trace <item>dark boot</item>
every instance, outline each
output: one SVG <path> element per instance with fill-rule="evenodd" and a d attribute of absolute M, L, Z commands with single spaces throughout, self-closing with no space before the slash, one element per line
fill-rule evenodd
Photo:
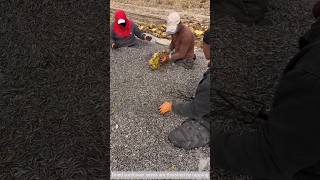
<path fill-rule="evenodd" d="M 198 121 L 194 120 L 188 120 L 184 122 L 178 127 L 172 131 L 170 133 L 168 137 L 169 141 L 174 144 L 174 146 L 185 149 L 187 150 L 204 146 L 208 144 L 210 140 L 210 131 L 200 123 Z"/>
<path fill-rule="evenodd" d="M 187 59 L 177 60 L 173 62 L 176 64 L 176 65 L 184 67 L 184 68 L 189 70 L 192 69 L 193 69 L 195 59 L 191 58 L 193 59 Z"/>

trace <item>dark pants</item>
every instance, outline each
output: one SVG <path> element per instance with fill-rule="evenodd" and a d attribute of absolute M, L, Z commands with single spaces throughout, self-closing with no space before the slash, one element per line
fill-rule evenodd
<path fill-rule="evenodd" d="M 175 64 L 183 67 L 186 69 L 192 69 L 194 65 L 194 61 L 196 60 L 196 56 L 195 54 L 193 58 L 182 59 L 174 61 Z"/>

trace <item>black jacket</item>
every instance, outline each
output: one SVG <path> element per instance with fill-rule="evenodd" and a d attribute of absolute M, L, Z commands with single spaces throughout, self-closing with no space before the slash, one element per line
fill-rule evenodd
<path fill-rule="evenodd" d="M 202 79 L 199 83 L 195 93 L 194 97 L 190 102 L 182 103 L 173 102 L 173 112 L 182 116 L 187 117 L 191 119 L 196 119 L 201 120 L 205 115 L 209 114 L 210 110 L 210 69 L 208 69 L 204 74 Z"/>
<path fill-rule="evenodd" d="M 212 139 L 214 166 L 262 178 L 276 180 L 283 180 L 302 179 L 306 180 L 313 179 L 320 179 L 320 19 L 313 24 L 311 30 L 300 39 L 300 52 L 290 61 L 285 70 L 279 83 L 274 99 L 273 105 L 267 121 L 261 125 L 257 131 L 241 135 L 231 134 L 222 134 L 214 131 Z"/>

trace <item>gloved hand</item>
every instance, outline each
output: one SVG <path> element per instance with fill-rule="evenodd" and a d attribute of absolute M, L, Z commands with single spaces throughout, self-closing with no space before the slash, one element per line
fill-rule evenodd
<path fill-rule="evenodd" d="M 115 43 L 112 43 L 111 47 L 114 49 L 117 49 L 118 47 L 119 46 Z"/>
<path fill-rule="evenodd" d="M 159 109 L 160 113 L 160 114 L 164 115 L 165 113 L 173 111 L 172 110 L 172 102 L 169 102 L 167 101 L 165 102 L 161 105 Z"/>
<path fill-rule="evenodd" d="M 170 54 L 165 54 L 167 55 L 163 55 L 160 59 L 160 62 L 163 63 L 165 63 L 169 61 L 170 59 Z"/>
<path fill-rule="evenodd" d="M 152 37 L 150 36 L 145 36 L 145 40 L 150 41 L 152 40 Z"/>

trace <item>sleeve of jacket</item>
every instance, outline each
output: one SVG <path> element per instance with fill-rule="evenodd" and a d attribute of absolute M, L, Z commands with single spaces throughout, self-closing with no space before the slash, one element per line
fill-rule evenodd
<path fill-rule="evenodd" d="M 183 38 L 180 46 L 178 51 L 175 51 L 172 55 L 170 60 L 174 61 L 177 60 L 184 58 L 186 55 L 187 54 L 190 42 L 189 43 L 188 38 Z"/>
<path fill-rule="evenodd" d="M 134 23 L 133 26 L 133 31 L 136 36 L 140 39 L 145 40 L 145 36 L 143 32 L 139 29 L 137 25 Z"/>
<path fill-rule="evenodd" d="M 273 108 L 271 112 L 269 121 L 264 124 L 255 132 L 242 135 L 213 133 L 212 142 L 214 162 L 215 166 L 226 169 L 235 170 L 233 171 L 269 179 L 277 179 L 281 180 L 290 179 L 298 171 L 314 164 L 320 159 L 320 135 L 319 131 L 320 123 L 319 119 L 320 115 L 319 106 L 320 108 L 320 94 L 319 78 L 313 74 L 302 70 L 292 70 L 285 75 L 280 82 L 275 97 Z"/>
<path fill-rule="evenodd" d="M 196 91 L 195 96 L 190 102 L 185 103 L 181 103 L 173 102 L 173 112 L 182 116 L 192 118 L 200 118 L 210 112 L 210 78 L 209 73 L 207 73 L 200 82 L 198 86 Z"/>
<path fill-rule="evenodd" d="M 173 51 L 175 49 L 173 41 L 171 40 L 170 44 L 169 45 L 169 52 Z"/>

